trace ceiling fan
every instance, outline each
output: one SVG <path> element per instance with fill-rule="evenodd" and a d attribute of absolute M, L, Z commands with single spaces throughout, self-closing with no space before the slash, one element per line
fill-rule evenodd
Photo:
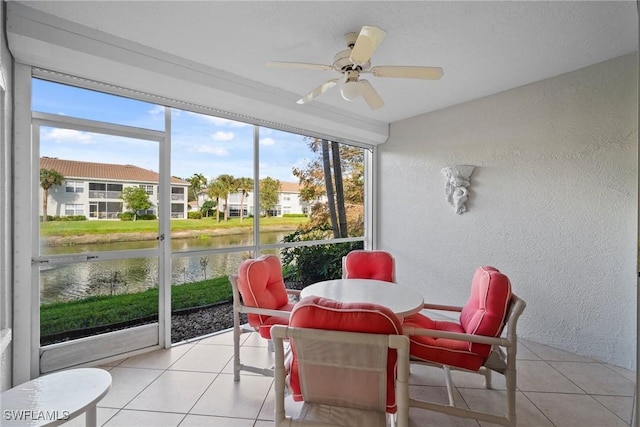
<path fill-rule="evenodd" d="M 387 77 L 434 80 L 440 79 L 443 75 L 443 69 L 439 67 L 409 66 L 371 66 L 370 60 L 373 53 L 385 36 L 386 32 L 374 26 L 363 26 L 360 33 L 347 33 L 344 38 L 349 48 L 336 54 L 332 65 L 292 62 L 270 61 L 266 65 L 270 67 L 309 69 L 340 72 L 343 76 L 329 80 L 302 97 L 296 103 L 301 104 L 306 104 L 343 81 L 340 91 L 343 98 L 348 101 L 353 101 L 362 96 L 371 109 L 377 109 L 384 106 L 384 102 L 378 93 L 368 81 L 360 78 L 360 74 L 371 74 L 377 77 Z"/>

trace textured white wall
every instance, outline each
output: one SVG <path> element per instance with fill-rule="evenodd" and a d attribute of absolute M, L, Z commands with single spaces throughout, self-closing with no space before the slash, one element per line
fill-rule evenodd
<path fill-rule="evenodd" d="M 465 304 L 473 271 L 479 265 L 494 265 L 510 277 L 515 292 L 528 303 L 518 328 L 522 337 L 628 368 L 635 368 L 636 269 L 637 251 L 637 54 L 631 54 L 550 79 L 392 124 L 390 140 L 379 147 L 379 246 L 396 254 L 398 281 L 418 288 L 430 303 Z M 458 164 L 477 165 L 472 177 L 466 213 L 457 216 L 446 202 L 441 168 Z"/>

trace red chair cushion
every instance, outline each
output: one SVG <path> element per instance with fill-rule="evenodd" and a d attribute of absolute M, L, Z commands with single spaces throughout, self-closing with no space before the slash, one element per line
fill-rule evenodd
<path fill-rule="evenodd" d="M 459 367 L 467 370 L 477 371 L 484 361 L 484 358 L 470 351 L 468 342 L 423 336 L 410 336 L 410 354 L 413 359 Z M 464 329 L 458 324 L 453 322 L 434 320 L 421 314 L 415 314 L 404 319 L 403 326 L 437 330 L 449 332 L 465 333 Z"/>
<path fill-rule="evenodd" d="M 380 305 L 368 303 L 343 303 L 329 299 L 315 296 L 310 296 L 300 300 L 295 306 L 292 312 L 289 324 L 294 327 L 391 335 L 402 334 L 402 325 L 397 316 L 388 308 Z M 395 390 L 394 386 L 395 380 L 395 367 L 398 354 L 390 349 L 387 362 L 387 413 L 396 413 Z M 304 400 L 301 391 L 298 367 L 295 351 L 295 343 L 291 343 L 294 349 L 289 374 L 289 380 L 294 400 Z"/>
<path fill-rule="evenodd" d="M 370 279 L 394 282 L 394 274 L 395 264 L 393 256 L 389 253 L 385 251 L 376 251 L 354 250 L 347 254 L 345 260 L 345 267 L 344 278 L 351 278 Z"/>
<path fill-rule="evenodd" d="M 247 259 L 240 265 L 238 273 L 238 289 L 246 306 L 279 310 L 291 311 L 294 305 L 289 302 L 282 275 L 282 270 L 279 258 L 273 255 L 265 255 L 255 259 Z M 258 330 L 262 338 L 271 339 L 270 331 L 271 325 L 278 324 L 288 325 L 288 319 L 283 317 L 269 316 L 258 314 L 248 314 L 247 317 L 250 325 Z"/>
<path fill-rule="evenodd" d="M 403 325 L 421 328 L 495 337 L 501 335 L 512 295 L 510 281 L 506 276 L 493 267 L 484 266 L 477 269 L 472 280 L 471 293 L 468 301 L 461 311 L 459 324 L 452 322 L 434 320 L 421 314 L 412 315 L 404 319 Z M 489 355 L 491 349 L 491 345 L 422 336 L 410 336 L 410 352 L 411 356 L 420 360 L 455 366 L 466 369 L 477 371 Z"/>

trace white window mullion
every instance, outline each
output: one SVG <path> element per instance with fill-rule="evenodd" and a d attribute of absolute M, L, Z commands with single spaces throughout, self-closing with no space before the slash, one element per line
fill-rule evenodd
<path fill-rule="evenodd" d="M 171 144 L 171 109 L 165 106 L 165 127 L 164 138 L 160 143 L 159 151 L 160 157 L 160 173 L 158 190 L 159 246 L 159 306 L 158 317 L 160 328 L 159 344 L 167 348 L 171 347 L 171 238 L 170 234 L 171 208 L 171 176 L 170 172 Z"/>

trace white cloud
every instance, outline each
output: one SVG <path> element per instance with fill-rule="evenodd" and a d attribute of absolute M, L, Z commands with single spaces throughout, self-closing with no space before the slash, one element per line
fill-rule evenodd
<path fill-rule="evenodd" d="M 229 155 L 229 154 L 228 150 L 222 147 L 215 146 L 209 145 L 202 145 L 198 147 L 197 147 L 196 151 L 200 153 L 203 153 L 212 154 L 216 156 L 225 156 Z"/>
<path fill-rule="evenodd" d="M 72 142 L 84 144 L 92 144 L 96 142 L 93 139 L 91 134 L 75 130 L 58 128 L 54 128 L 47 132 L 43 135 L 43 139 L 47 139 L 59 142 Z"/>
<path fill-rule="evenodd" d="M 235 137 L 234 133 L 232 132 L 216 131 L 212 136 L 213 139 L 217 141 L 229 141 L 234 139 Z"/>
<path fill-rule="evenodd" d="M 160 115 L 164 116 L 165 108 L 164 106 L 160 105 L 155 105 L 147 112 L 152 116 L 160 116 Z"/>
<path fill-rule="evenodd" d="M 263 145 L 269 146 L 274 145 L 276 141 L 272 138 L 268 137 L 266 138 L 264 138 L 260 139 L 260 144 Z"/>

